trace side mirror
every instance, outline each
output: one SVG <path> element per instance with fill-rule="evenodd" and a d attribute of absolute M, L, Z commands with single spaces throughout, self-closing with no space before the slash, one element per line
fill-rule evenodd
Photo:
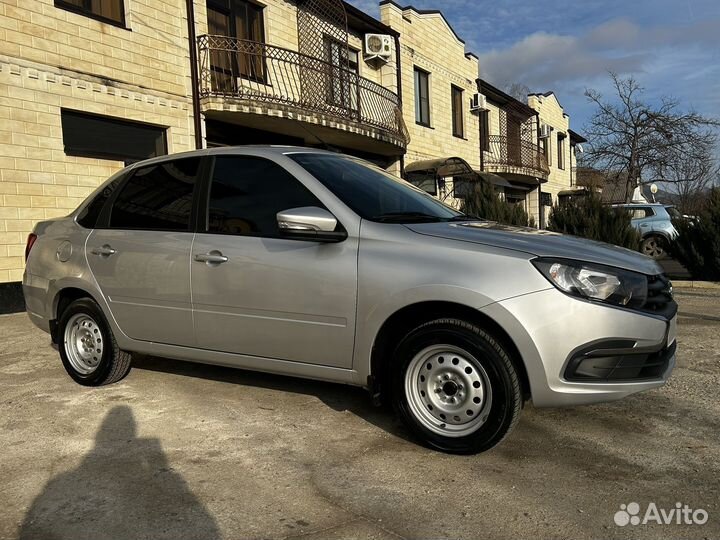
<path fill-rule="evenodd" d="M 341 242 L 347 238 L 347 231 L 336 231 L 338 220 L 328 211 L 318 207 L 303 207 L 286 210 L 278 213 L 277 218 L 278 228 L 283 236 L 300 240 L 323 242 Z"/>

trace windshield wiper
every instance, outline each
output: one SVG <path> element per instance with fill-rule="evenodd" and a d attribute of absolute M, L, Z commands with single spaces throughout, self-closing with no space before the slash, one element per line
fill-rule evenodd
<path fill-rule="evenodd" d="M 481 221 L 483 220 L 479 217 L 474 215 L 466 214 L 461 214 L 461 215 L 450 218 L 449 221 L 457 222 L 462 221 Z"/>
<path fill-rule="evenodd" d="M 445 218 L 420 212 L 395 212 L 391 213 L 387 213 L 372 217 L 371 220 L 383 223 L 403 223 L 432 222 L 443 221 Z"/>

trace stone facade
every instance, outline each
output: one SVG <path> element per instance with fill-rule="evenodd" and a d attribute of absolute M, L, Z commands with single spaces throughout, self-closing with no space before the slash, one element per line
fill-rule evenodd
<path fill-rule="evenodd" d="M 66 109 L 165 126 L 168 152 L 177 152 L 194 148 L 190 98 L 190 79 L 187 25 L 183 0 L 125 0 L 126 29 L 57 7 L 52 0 L 0 0 L 0 283 L 21 281 L 24 264 L 23 255 L 27 236 L 37 221 L 69 214 L 98 185 L 123 166 L 124 162 L 65 155 L 60 111 Z"/>
<path fill-rule="evenodd" d="M 542 186 L 542 192 L 550 194 L 552 205 L 557 202 L 559 193 L 570 189 L 574 185 L 573 172 L 576 166 L 576 146 L 571 142 L 570 125 L 570 118 L 561 105 L 553 92 L 547 92 L 543 94 L 532 94 L 528 96 L 528 105 L 539 113 L 540 124 L 549 127 L 549 135 L 541 140 L 541 144 L 545 149 L 550 170 L 547 183 Z M 546 221 L 551 210 L 551 206 L 546 206 L 544 210 Z"/>
<path fill-rule="evenodd" d="M 418 161 L 450 157 L 461 157 L 475 170 L 480 169 L 479 154 L 479 125 L 478 115 L 470 111 L 470 100 L 477 91 L 476 82 L 479 67 L 477 56 L 465 52 L 465 44 L 455 33 L 441 13 L 437 11 L 421 12 L 411 7 L 401 7 L 392 1 L 384 0 L 380 7 L 381 21 L 400 33 L 401 69 L 402 74 L 403 114 L 411 138 L 405 157 L 405 165 Z M 416 67 L 429 74 L 429 93 L 430 125 L 426 126 L 416 122 L 415 86 L 415 71 Z M 453 136 L 451 89 L 453 85 L 463 91 L 463 137 Z M 452 180 L 447 180 L 446 193 L 438 192 L 441 198 L 452 190 Z"/>

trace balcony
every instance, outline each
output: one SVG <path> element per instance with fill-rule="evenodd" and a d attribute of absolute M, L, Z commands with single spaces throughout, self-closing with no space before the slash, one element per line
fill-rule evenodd
<path fill-rule="evenodd" d="M 349 70 L 321 59 L 305 55 L 295 51 L 261 43 L 227 36 L 203 35 L 198 38 L 200 73 L 199 82 L 201 99 L 206 107 L 219 100 L 221 104 L 234 103 L 252 108 L 252 112 L 302 120 L 374 138 L 404 149 L 410 139 L 403 120 L 398 96 L 386 88 Z"/>
<path fill-rule="evenodd" d="M 539 146 L 529 141 L 518 139 L 510 139 L 506 136 L 492 135 L 489 138 L 489 149 L 483 152 L 483 169 L 490 172 L 515 174 L 522 176 L 529 176 L 547 179 L 550 171 L 546 157 L 542 152 Z"/>

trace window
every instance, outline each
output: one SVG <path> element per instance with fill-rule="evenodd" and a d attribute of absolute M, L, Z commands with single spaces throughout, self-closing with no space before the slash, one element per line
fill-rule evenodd
<path fill-rule="evenodd" d="M 96 228 L 98 220 L 106 203 L 110 198 L 115 189 L 119 186 L 127 175 L 127 172 L 120 172 L 85 206 L 78 216 L 76 221 L 83 227 L 91 229 Z"/>
<path fill-rule="evenodd" d="M 292 175 L 274 162 L 261 158 L 249 156 L 224 156 L 216 158 L 214 168 L 210 193 L 208 220 L 208 232 L 214 233 L 269 237 L 281 237 L 276 216 L 278 212 L 290 209 L 309 206 L 324 207 L 320 201 Z"/>
<path fill-rule="evenodd" d="M 339 106 L 346 109 L 357 110 L 358 98 L 359 52 L 326 35 L 324 41 L 327 61 L 336 67 L 330 70 L 330 75 L 327 82 L 327 104 Z"/>
<path fill-rule="evenodd" d="M 541 205 L 546 206 L 551 206 L 553 205 L 552 200 L 552 194 L 550 193 L 540 192 L 540 197 Z"/>
<path fill-rule="evenodd" d="M 654 213 L 652 209 L 648 207 L 637 207 L 635 208 L 630 208 L 631 219 L 643 219 L 649 217 L 653 217 Z"/>
<path fill-rule="evenodd" d="M 110 228 L 174 231 L 191 231 L 190 219 L 192 211 L 193 193 L 201 160 L 200 158 L 184 158 L 138 169 L 121 189 L 112 207 L 110 219 Z"/>
<path fill-rule="evenodd" d="M 74 12 L 118 26 L 125 27 L 125 16 L 123 0 L 55 0 L 55 6 L 59 8 Z"/>
<path fill-rule="evenodd" d="M 265 43 L 264 30 L 263 11 L 262 7 L 246 0 L 207 0 L 208 24 L 208 34 L 217 35 L 260 43 Z M 211 67 L 214 90 L 231 91 L 237 87 L 237 76 L 258 81 L 265 81 L 265 67 L 262 49 L 247 43 L 239 42 L 237 48 L 228 46 L 228 50 L 211 49 Z"/>
<path fill-rule="evenodd" d="M 127 164 L 149 158 L 167 154 L 167 148 L 164 128 L 141 123 L 94 115 L 62 109 L 61 117 L 64 150 L 66 155 L 123 161 Z"/>
<path fill-rule="evenodd" d="M 347 156 L 327 154 L 297 153 L 288 155 L 311 174 L 357 214 L 364 219 L 380 221 L 398 218 L 396 222 L 439 221 L 449 221 L 462 214 L 408 183 L 365 161 Z"/>
<path fill-rule="evenodd" d="M 565 141 L 566 137 L 563 133 L 558 133 L 557 140 L 557 165 L 559 169 L 565 169 Z"/>
<path fill-rule="evenodd" d="M 489 111 L 481 111 L 479 116 L 480 126 L 480 145 L 482 151 L 490 151 L 490 126 L 489 128 L 490 120 Z"/>
<path fill-rule="evenodd" d="M 430 127 L 430 114 L 429 91 L 429 73 L 426 72 L 416 67 L 414 72 L 415 86 L 415 100 L 416 122 L 417 123 L 424 126 Z"/>
<path fill-rule="evenodd" d="M 464 116 L 463 109 L 464 91 L 457 87 L 451 85 L 452 126 L 453 135 L 460 138 L 464 138 Z"/>
<path fill-rule="evenodd" d="M 544 155 L 547 161 L 548 166 L 552 165 L 551 153 L 550 146 L 551 142 L 551 138 L 549 137 L 544 137 L 540 139 L 540 146 L 542 154 Z"/>

